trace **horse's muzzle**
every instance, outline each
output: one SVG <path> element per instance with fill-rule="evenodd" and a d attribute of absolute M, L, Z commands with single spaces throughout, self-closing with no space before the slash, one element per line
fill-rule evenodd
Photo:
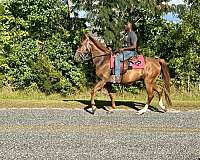
<path fill-rule="evenodd" d="M 79 62 L 79 61 L 83 60 L 84 56 L 84 53 L 80 52 L 81 51 L 76 51 L 75 56 L 74 57 L 75 61 Z"/>

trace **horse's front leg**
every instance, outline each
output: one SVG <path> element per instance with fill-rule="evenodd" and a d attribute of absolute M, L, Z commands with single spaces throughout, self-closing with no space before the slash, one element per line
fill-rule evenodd
<path fill-rule="evenodd" d="M 98 82 L 92 90 L 91 95 L 91 103 L 93 115 L 95 113 L 96 109 L 95 102 L 96 92 L 100 90 L 105 86 L 106 82 L 106 80 L 102 80 Z"/>
<path fill-rule="evenodd" d="M 142 114 L 146 112 L 154 96 L 153 91 L 153 86 L 152 81 L 146 80 L 145 79 L 146 90 L 148 95 L 148 99 L 146 104 L 143 109 L 139 110 L 137 114 L 141 115 Z"/>
<path fill-rule="evenodd" d="M 112 111 L 116 108 L 115 99 L 115 94 L 112 89 L 112 83 L 107 82 L 109 83 L 106 84 L 106 88 L 110 97 L 112 105 L 112 108 L 107 111 L 112 112 L 114 112 Z"/>

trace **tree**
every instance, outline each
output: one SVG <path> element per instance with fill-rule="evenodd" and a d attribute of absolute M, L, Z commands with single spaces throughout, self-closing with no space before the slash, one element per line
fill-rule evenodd
<path fill-rule="evenodd" d="M 115 48 L 123 46 L 123 41 L 121 33 L 123 30 L 124 23 L 128 20 L 132 20 L 136 22 L 136 31 L 139 37 L 140 43 L 140 48 L 142 49 L 142 53 L 148 56 L 158 56 L 165 59 L 169 62 L 171 74 L 178 86 L 185 86 L 185 84 L 194 83 L 199 81 L 199 36 L 200 17 L 199 16 L 199 0 L 191 1 L 189 0 L 185 1 L 187 5 L 169 6 L 164 0 L 156 1 L 148 1 L 144 0 L 140 1 L 126 0 L 128 1 L 120 0 L 115 1 L 109 0 L 110 1 L 84 0 L 73 0 L 77 8 L 87 11 L 88 15 L 88 20 L 92 27 L 93 32 L 95 32 L 103 38 L 107 44 L 111 44 Z M 168 12 L 178 13 L 181 20 L 178 24 L 165 21 L 162 15 Z"/>
<path fill-rule="evenodd" d="M 198 0 L 192 1 L 188 0 L 184 2 L 187 4 L 183 6 L 179 5 L 179 17 L 180 17 L 182 21 L 178 29 L 177 30 L 177 34 L 179 34 L 179 39 L 177 39 L 176 45 L 179 49 L 179 54 L 171 61 L 176 65 L 177 75 L 178 79 L 179 78 L 180 82 L 186 86 L 188 91 L 190 90 L 190 84 L 195 85 L 195 83 L 200 81 L 200 76 L 199 78 L 200 72 L 200 27 L 199 29 L 200 23 L 200 1 Z"/>
<path fill-rule="evenodd" d="M 73 5 L 70 11 L 75 17 L 69 16 L 69 10 L 70 6 L 60 0 L 8 0 L 0 2 L 0 87 L 8 84 L 17 89 L 23 89 L 29 87 L 35 87 L 47 93 L 56 92 L 60 92 L 63 94 L 69 94 L 83 87 L 94 79 L 94 74 L 88 65 L 92 64 L 88 62 L 81 64 L 75 62 L 73 56 L 76 49 L 86 28 L 86 22 L 90 24 L 90 29 L 98 34 L 105 40 L 106 44 L 110 44 L 114 48 L 123 46 L 123 37 L 120 31 L 123 31 L 124 23 L 128 20 L 133 20 L 136 24 L 136 31 L 139 37 L 141 52 L 147 56 L 159 56 L 166 59 L 169 63 L 171 75 L 174 79 L 176 86 L 187 86 L 189 91 L 191 85 L 199 81 L 200 67 L 200 48 L 199 9 L 199 0 L 192 1 L 187 0 L 185 5 L 173 6 L 171 7 L 166 4 L 167 0 L 151 1 L 143 0 L 139 1 L 127 0 L 110 0 L 106 1 L 88 0 L 73 0 Z M 168 22 L 163 19 L 163 15 L 169 11 L 179 14 L 181 22 L 176 24 Z M 88 13 L 87 19 L 81 19 L 77 17 L 77 11 L 82 9 Z"/>
<path fill-rule="evenodd" d="M 186 1 L 186 5 L 180 5 L 176 7 L 175 13 L 178 13 L 179 18 L 181 19 L 180 23 L 175 24 L 173 23 L 167 23 L 163 25 L 161 34 L 156 38 L 151 48 L 155 48 L 157 53 L 156 54 L 161 53 L 160 56 L 168 60 L 170 65 L 171 75 L 174 78 L 175 86 L 187 88 L 188 92 L 190 90 L 191 86 L 195 85 L 199 82 L 200 66 L 200 36 L 199 38 L 200 32 L 200 28 L 199 13 L 200 9 L 199 5 L 199 1 Z"/>
<path fill-rule="evenodd" d="M 141 42 L 142 44 L 147 41 L 149 37 L 145 33 L 152 29 L 150 25 L 147 29 L 146 24 L 151 23 L 155 23 L 156 19 L 160 19 L 163 12 L 168 11 L 169 7 L 165 2 L 168 0 L 152 1 L 143 0 L 141 1 L 128 0 L 126 1 L 122 0 L 118 0 L 112 1 L 113 0 L 106 1 L 88 0 L 90 1 L 78 0 L 74 0 L 75 6 L 79 9 L 87 10 L 89 22 L 94 28 L 93 31 L 98 33 L 98 35 L 102 36 L 106 43 L 111 44 L 114 48 L 122 46 L 123 42 L 122 35 L 119 33 L 124 30 L 124 25 L 128 20 L 132 20 L 136 22 L 138 27 L 137 31 L 141 33 Z"/>
<path fill-rule="evenodd" d="M 33 86 L 37 86 L 42 91 L 47 93 L 56 92 L 60 92 L 63 94 L 70 94 L 77 89 L 85 86 L 86 79 L 84 76 L 84 72 L 81 67 L 77 67 L 77 66 L 73 59 L 74 52 L 79 42 L 85 27 L 85 21 L 74 18 L 73 20 L 68 17 L 68 10 L 66 4 L 59 0 L 28 0 L 30 1 L 22 0 L 11 0 L 13 1 L 1 2 L 0 5 L 1 12 L 0 19 L 0 48 L 1 46 L 0 61 L 1 80 L 2 85 L 9 84 L 16 89 L 22 89 Z"/>

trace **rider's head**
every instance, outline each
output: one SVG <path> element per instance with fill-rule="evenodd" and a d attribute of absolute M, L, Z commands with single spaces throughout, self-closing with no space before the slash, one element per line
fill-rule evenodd
<path fill-rule="evenodd" d="M 134 24 L 130 22 L 127 22 L 126 26 L 125 24 L 125 31 L 128 32 L 132 31 L 133 30 Z"/>

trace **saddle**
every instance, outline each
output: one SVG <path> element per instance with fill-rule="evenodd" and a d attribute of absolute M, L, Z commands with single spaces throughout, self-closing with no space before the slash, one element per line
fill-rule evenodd
<path fill-rule="evenodd" d="M 125 73 L 127 70 L 136 69 L 143 69 L 145 66 L 145 60 L 143 55 L 138 55 L 134 56 L 128 59 L 129 60 L 121 61 L 121 66 L 120 64 L 121 69 L 119 70 L 121 70 L 121 74 Z M 112 72 L 110 73 L 114 74 L 115 62 L 115 57 L 117 57 L 113 54 L 111 54 L 110 59 L 110 68 Z"/>

